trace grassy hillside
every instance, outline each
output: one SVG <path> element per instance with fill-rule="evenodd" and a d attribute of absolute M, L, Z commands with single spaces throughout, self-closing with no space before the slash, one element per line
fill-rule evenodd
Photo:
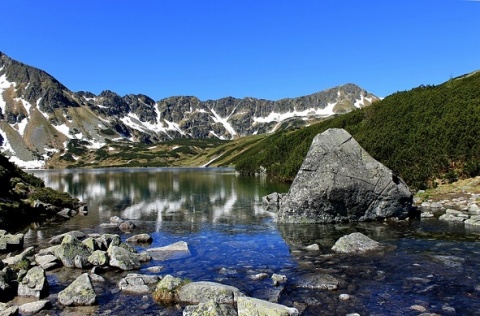
<path fill-rule="evenodd" d="M 252 173 L 260 171 L 261 167 L 266 168 L 268 174 L 280 180 L 288 181 L 293 180 L 306 154 L 314 136 L 331 127 L 344 128 L 352 134 L 355 138 L 372 156 L 386 165 L 403 178 L 413 188 L 419 189 L 434 186 L 437 180 L 452 181 L 458 178 L 480 175 L 480 72 L 452 79 L 445 83 L 437 86 L 421 86 L 410 91 L 398 92 L 366 108 L 356 111 L 295 131 L 285 131 L 270 135 L 226 163 L 236 165 L 237 170 L 243 173 Z"/>

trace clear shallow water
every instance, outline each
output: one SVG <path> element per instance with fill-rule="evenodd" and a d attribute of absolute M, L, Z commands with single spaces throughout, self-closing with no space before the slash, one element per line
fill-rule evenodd
<path fill-rule="evenodd" d="M 101 223 L 108 223 L 112 215 L 133 221 L 138 226 L 133 233 L 150 233 L 154 240 L 150 247 L 164 246 L 180 240 L 187 241 L 192 255 L 186 258 L 163 262 L 153 261 L 143 265 L 139 273 L 146 273 L 148 267 L 162 265 L 165 269 L 158 274 L 170 274 L 194 280 L 215 281 L 236 286 L 248 295 L 264 299 L 277 300 L 281 303 L 299 308 L 306 315 L 342 315 L 355 312 L 365 315 L 416 315 L 420 313 L 410 308 L 414 305 L 423 306 L 427 312 L 462 315 L 480 315 L 480 248 L 478 231 L 434 220 L 384 224 L 372 223 L 332 225 L 276 225 L 274 215 L 261 206 L 261 197 L 274 191 L 287 192 L 287 185 L 271 183 L 260 177 L 241 177 L 229 169 L 158 169 L 47 170 L 33 172 L 49 186 L 68 192 L 89 204 L 89 216 L 78 216 L 59 226 L 32 228 L 27 234 L 25 243 L 47 248 L 50 236 L 76 229 L 89 233 L 119 233 L 124 240 L 130 236 L 115 228 L 102 227 Z M 100 306 L 84 309 L 83 313 L 122 315 L 130 314 L 181 315 L 181 308 L 173 306 L 167 307 L 155 304 L 150 298 L 123 294 L 116 290 L 115 283 L 127 273 L 113 271 L 104 275 L 108 282 L 97 286 Z M 386 252 L 362 256 L 333 255 L 330 249 L 338 238 L 355 231 L 359 231 L 388 246 Z M 298 287 L 316 275 L 329 274 L 341 282 L 336 292 Z M 52 298 L 82 271 L 61 269 L 50 274 Z M 287 284 L 275 287 L 269 278 L 262 280 L 252 280 L 251 276 L 260 272 L 285 274 L 288 278 Z M 321 251 L 306 251 L 304 247 L 317 242 Z M 350 294 L 350 299 L 345 301 L 338 299 L 341 293 Z M 61 307 L 55 306 L 53 312 L 62 313 Z"/>

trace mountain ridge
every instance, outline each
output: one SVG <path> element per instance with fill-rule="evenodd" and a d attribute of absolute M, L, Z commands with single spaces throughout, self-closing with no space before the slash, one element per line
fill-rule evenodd
<path fill-rule="evenodd" d="M 370 105 L 380 98 L 353 84 L 347 84 L 304 96 L 293 98 L 286 98 L 274 101 L 249 97 L 240 99 L 232 97 L 202 101 L 194 96 L 172 96 L 156 101 L 144 94 L 128 94 L 123 97 L 110 90 L 104 90 L 98 95 L 85 91 L 73 92 L 45 71 L 14 60 L 0 51 L 0 149 L 22 167 L 40 167 L 54 154 L 61 154 L 74 139 L 86 142 L 85 149 L 96 149 L 106 146 L 107 142 L 125 141 L 135 143 L 153 144 L 179 138 L 214 138 L 225 140 L 252 135 L 270 133 L 279 129 L 304 126 L 333 115 L 344 113 Z"/>

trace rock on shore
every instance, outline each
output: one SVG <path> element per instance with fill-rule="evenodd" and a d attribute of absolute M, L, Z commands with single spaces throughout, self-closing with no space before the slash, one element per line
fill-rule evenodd
<path fill-rule="evenodd" d="M 255 298 L 245 296 L 238 288 L 220 283 L 203 281 L 195 282 L 190 282 L 174 277 L 170 275 L 166 275 L 157 285 L 153 295 L 154 300 L 161 303 L 181 303 L 189 305 L 184 310 L 183 315 L 220 315 L 224 316 L 233 315 L 251 316 L 258 315 L 270 315 L 281 316 L 298 315 L 298 309 Z"/>
<path fill-rule="evenodd" d="M 328 223 L 352 221 L 380 220 L 391 217 L 400 218 L 407 218 L 412 204 L 412 195 L 408 187 L 403 180 L 394 175 L 392 171 L 370 156 L 355 140 L 348 132 L 342 129 L 330 129 L 315 137 L 305 159 L 286 196 L 282 198 L 281 205 L 278 216 L 278 222 L 297 223 Z"/>

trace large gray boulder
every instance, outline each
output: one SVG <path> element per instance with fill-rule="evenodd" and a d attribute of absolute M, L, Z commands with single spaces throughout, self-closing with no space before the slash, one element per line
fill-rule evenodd
<path fill-rule="evenodd" d="M 22 304 L 19 308 L 19 312 L 23 315 L 29 315 L 36 314 L 40 311 L 48 308 L 50 304 L 50 300 L 38 300 L 40 301 L 36 301 L 28 303 Z"/>
<path fill-rule="evenodd" d="M 23 247 L 24 235 L 20 233 L 13 235 L 8 233 L 4 230 L 0 230 L 0 253 L 3 252 L 7 252 L 15 250 L 20 249 Z"/>
<path fill-rule="evenodd" d="M 54 254 L 62 263 L 65 267 L 74 268 L 72 267 L 81 268 L 85 268 L 88 264 L 88 257 L 92 254 L 91 250 L 74 236 L 66 233 L 60 245 L 54 249 Z"/>
<path fill-rule="evenodd" d="M 260 315 L 283 316 L 295 316 L 300 314 L 296 308 L 291 308 L 286 306 L 255 298 L 249 297 L 239 297 L 237 302 L 238 316 L 253 316 Z"/>
<path fill-rule="evenodd" d="M 124 270 L 133 270 L 138 269 L 142 266 L 136 253 L 133 253 L 119 246 L 110 246 L 108 253 L 110 257 L 110 266 L 118 268 Z"/>
<path fill-rule="evenodd" d="M 192 305 L 186 306 L 183 312 L 183 316 L 206 316 L 204 315 L 213 316 L 238 316 L 237 311 L 233 305 L 227 304 L 221 304 L 217 303 L 213 300 L 196 305 Z"/>
<path fill-rule="evenodd" d="M 0 316 L 9 316 L 18 315 L 19 307 L 15 305 L 12 306 L 10 303 L 0 303 Z"/>
<path fill-rule="evenodd" d="M 289 190 L 288 194 L 283 198 L 278 217 L 278 222 L 297 223 L 332 223 L 336 222 L 378 220 L 392 217 L 403 218 L 407 217 L 412 204 L 412 195 L 407 185 L 390 170 L 370 156 L 355 140 L 348 132 L 342 129 L 330 129 L 315 137 L 304 161 Z"/>
<path fill-rule="evenodd" d="M 47 296 L 49 291 L 49 286 L 45 272 L 41 267 L 35 266 L 29 270 L 18 285 L 18 296 L 28 296 L 37 298 L 42 298 Z"/>
<path fill-rule="evenodd" d="M 79 306 L 91 305 L 95 304 L 96 300 L 96 295 L 88 273 L 84 273 L 75 280 L 66 288 L 58 294 L 58 301 L 63 305 L 68 306 L 72 305 Z"/>
<path fill-rule="evenodd" d="M 178 300 L 185 303 L 192 304 L 196 304 L 209 302 L 211 300 L 221 304 L 232 304 L 236 303 L 238 298 L 244 295 L 238 288 L 214 282 L 201 281 L 197 282 L 188 283 L 182 286 L 178 291 Z"/>

